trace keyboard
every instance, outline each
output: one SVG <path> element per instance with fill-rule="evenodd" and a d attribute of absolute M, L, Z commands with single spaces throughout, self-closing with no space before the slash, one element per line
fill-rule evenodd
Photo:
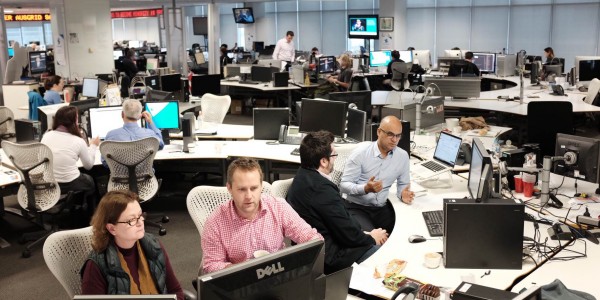
<path fill-rule="evenodd" d="M 434 161 L 428 161 L 424 163 L 421 165 L 435 172 L 437 172 L 445 169 L 446 167 Z"/>
<path fill-rule="evenodd" d="M 257 81 L 245 80 L 246 81 L 240 80 L 239 83 L 241 84 L 245 84 L 256 85 L 261 83 Z"/>
<path fill-rule="evenodd" d="M 289 154 L 293 155 L 298 156 L 300 155 L 299 148 L 296 148 Z"/>
<path fill-rule="evenodd" d="M 422 212 L 427 228 L 429 232 L 430 236 L 434 237 L 443 236 L 443 228 L 444 224 L 443 215 L 443 210 L 438 210 L 434 211 L 426 211 Z"/>

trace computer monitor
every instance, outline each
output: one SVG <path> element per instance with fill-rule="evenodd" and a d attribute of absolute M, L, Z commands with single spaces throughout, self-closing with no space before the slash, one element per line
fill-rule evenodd
<path fill-rule="evenodd" d="M 461 50 L 444 50 L 444 56 L 447 57 L 453 57 L 464 58 L 462 54 Z"/>
<path fill-rule="evenodd" d="M 496 72 L 495 67 L 496 69 L 496 54 L 494 53 L 474 52 L 473 55 L 473 60 L 472 62 L 479 68 L 480 72 L 485 73 L 494 73 Z"/>
<path fill-rule="evenodd" d="M 279 69 L 280 68 L 275 68 L 262 66 L 258 66 L 254 65 L 251 69 L 251 77 L 253 81 L 264 82 L 268 82 L 272 81 L 273 77 L 273 73 L 278 71 Z"/>
<path fill-rule="evenodd" d="M 424 85 L 427 87 L 431 87 L 434 91 L 433 96 L 446 96 L 456 98 L 479 98 L 481 90 L 481 77 L 424 77 Z M 436 85 L 432 85 L 433 82 Z"/>
<path fill-rule="evenodd" d="M 361 142 L 365 141 L 365 132 L 367 116 L 367 113 L 361 110 L 349 108 L 347 118 L 347 138 L 351 139 L 357 142 Z"/>
<path fill-rule="evenodd" d="M 210 75 L 196 75 L 192 76 L 191 85 L 191 92 L 192 96 L 200 97 L 207 93 L 217 95 L 221 95 L 221 74 L 212 74 Z"/>
<path fill-rule="evenodd" d="M 145 102 L 144 106 L 144 110 L 150 113 L 153 121 L 157 128 L 163 130 L 176 129 L 180 129 L 180 124 L 179 101 L 153 101 L 151 102 Z"/>
<path fill-rule="evenodd" d="M 482 141 L 478 138 L 473 138 L 472 145 L 472 152 L 467 187 L 471 198 L 481 202 L 487 200 L 491 194 L 492 190 L 492 175 L 493 169 L 491 157 L 487 151 Z"/>
<path fill-rule="evenodd" d="M 164 91 L 171 92 L 175 92 L 181 90 L 181 74 L 177 73 L 175 74 L 162 75 L 160 76 L 161 84 L 161 89 Z"/>
<path fill-rule="evenodd" d="M 337 137 L 344 137 L 345 133 L 347 110 L 348 105 L 346 102 L 325 100 L 321 99 L 302 99 L 301 108 L 301 115 L 299 128 L 300 132 L 307 133 L 322 130 L 326 130 L 332 133 Z"/>
<path fill-rule="evenodd" d="M 458 59 L 450 62 L 450 66 L 448 69 L 448 77 L 474 77 L 479 76 L 475 73 L 475 70 L 466 60 Z"/>
<path fill-rule="evenodd" d="M 367 39 L 379 39 L 379 15 L 348 15 L 348 38 Z"/>
<path fill-rule="evenodd" d="M 81 95 L 85 97 L 98 97 L 99 91 L 99 79 L 97 78 L 84 78 L 83 80 L 82 91 Z"/>
<path fill-rule="evenodd" d="M 141 45 L 140 41 L 136 40 L 130 40 L 128 43 L 128 47 L 131 48 L 140 48 L 141 46 Z"/>
<path fill-rule="evenodd" d="M 369 63 L 370 67 L 387 67 L 389 63 L 390 63 L 392 59 L 391 55 L 391 51 L 387 50 L 383 50 L 385 51 L 371 51 L 369 54 Z"/>
<path fill-rule="evenodd" d="M 311 241 L 286 248 L 280 251 L 258 258 L 234 265 L 219 271 L 198 276 L 198 299 L 206 300 L 229 299 L 282 299 L 291 300 L 324 299 L 324 289 L 316 288 L 316 278 L 323 274 L 323 240 L 312 240 Z"/>
<path fill-rule="evenodd" d="M 264 42 L 262 41 L 254 41 L 253 44 L 252 49 L 253 47 L 253 51 L 258 51 L 256 52 L 264 50 Z"/>
<path fill-rule="evenodd" d="M 563 73 L 562 72 L 563 65 L 543 65 L 544 73 L 546 74 L 546 78 L 549 75 L 553 74 L 557 76 L 559 76 Z"/>
<path fill-rule="evenodd" d="M 289 126 L 289 115 L 290 113 L 289 108 L 253 108 L 253 115 L 254 139 L 259 140 L 278 140 L 281 125 Z"/>
<path fill-rule="evenodd" d="M 114 129 L 122 127 L 123 122 L 122 115 L 122 106 L 110 106 L 106 107 L 93 108 L 89 109 L 90 136 L 94 137 L 98 137 L 102 140 L 106 139 L 106 134 L 110 131 Z M 141 127 L 141 120 L 137 120 L 137 124 Z"/>
<path fill-rule="evenodd" d="M 372 91 L 350 91 L 348 92 L 335 92 L 329 94 L 329 99 L 332 100 L 345 102 L 349 104 L 354 103 L 357 109 L 364 111 L 367 115 L 367 119 L 371 119 L 372 109 Z"/>
<path fill-rule="evenodd" d="M 564 156 L 565 160 L 556 161 L 553 173 L 579 179 L 594 183 L 599 183 L 600 174 L 599 171 L 600 141 L 597 139 L 558 133 L 556 139 L 555 156 Z"/>
<path fill-rule="evenodd" d="M 159 67 L 159 59 L 157 58 L 147 58 L 146 61 L 146 68 L 147 70 L 151 70 L 155 69 Z"/>
<path fill-rule="evenodd" d="M 579 81 L 590 81 L 596 78 L 600 78 L 600 58 L 596 60 L 581 60 L 580 59 L 579 64 L 577 69 L 579 73 Z"/>
<path fill-rule="evenodd" d="M 14 48 L 10 47 L 8 49 L 8 54 L 9 58 L 13 57 L 14 55 Z"/>
<path fill-rule="evenodd" d="M 74 101 L 70 101 L 69 106 L 71 106 L 76 107 L 78 110 L 78 114 L 81 124 L 81 120 L 82 116 L 92 108 L 98 108 L 99 106 L 99 98 L 90 98 L 90 99 Z"/>
<path fill-rule="evenodd" d="M 28 53 L 29 57 L 29 70 L 31 75 L 35 75 L 44 73 L 46 70 L 46 51 L 32 51 Z"/>
<path fill-rule="evenodd" d="M 542 68 L 541 69 L 542 66 L 541 61 L 534 61 L 531 63 L 530 74 L 530 83 L 533 85 L 538 85 L 540 82 L 540 76 Z"/>
<path fill-rule="evenodd" d="M 96 77 L 101 80 L 107 83 L 114 83 L 116 82 L 114 73 L 102 73 L 98 74 L 95 74 Z M 100 85 L 99 91 L 100 90 L 102 90 Z"/>
<path fill-rule="evenodd" d="M 145 76 L 144 79 L 144 83 L 147 88 L 150 88 L 153 90 L 160 90 L 160 79 L 158 75 L 153 75 L 149 76 Z M 148 93 L 148 89 L 146 91 L 146 93 Z"/>
<path fill-rule="evenodd" d="M 418 63 L 422 68 L 426 69 L 430 69 L 432 64 L 431 63 L 431 57 L 430 50 L 413 50 L 413 64 L 417 64 Z"/>
<path fill-rule="evenodd" d="M 319 58 L 317 72 L 319 74 L 333 73 L 336 69 L 336 60 L 335 56 L 321 56 Z"/>
<path fill-rule="evenodd" d="M 410 50 L 401 50 L 400 52 L 399 50 L 400 58 L 400 59 L 407 63 L 409 62 L 413 62 L 413 52 Z"/>
<path fill-rule="evenodd" d="M 147 102 L 152 101 L 160 101 L 171 100 L 175 100 L 174 92 L 170 92 L 158 90 L 147 90 L 146 93 L 146 100 Z"/>
<path fill-rule="evenodd" d="M 114 60 L 118 60 L 122 55 L 123 57 L 123 51 L 121 50 L 113 50 L 113 58 Z"/>
<path fill-rule="evenodd" d="M 54 117 L 58 109 L 64 106 L 68 106 L 68 103 L 59 103 L 61 104 L 56 104 L 41 106 L 38 107 L 38 119 L 40 123 L 40 130 L 41 134 L 45 133 L 47 130 L 52 128 L 53 124 Z"/>
<path fill-rule="evenodd" d="M 584 85 L 586 86 L 589 85 L 589 81 L 585 81 L 580 79 L 580 75 L 579 68 L 580 61 L 599 60 L 600 60 L 600 56 L 576 56 L 574 62 L 575 74 L 578 79 L 578 82 L 580 82 Z"/>

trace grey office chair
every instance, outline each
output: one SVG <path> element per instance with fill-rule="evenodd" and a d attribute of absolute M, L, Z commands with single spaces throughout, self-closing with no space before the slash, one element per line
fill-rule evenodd
<path fill-rule="evenodd" d="M 149 137 L 135 141 L 105 141 L 100 144 L 100 152 L 105 159 L 110 169 L 110 175 L 107 188 L 108 191 L 117 190 L 129 190 L 137 194 L 143 203 L 148 201 L 155 197 L 159 190 L 160 186 L 160 181 L 156 178 L 153 168 L 153 162 L 159 146 L 159 140 L 153 137 Z M 166 235 L 166 230 L 160 223 L 154 222 L 150 222 L 150 216 L 144 224 L 159 228 L 159 235 Z M 164 224 L 169 220 L 167 216 L 162 216 L 161 220 Z"/>
<path fill-rule="evenodd" d="M 0 139 L 3 140 L 9 139 L 14 137 L 16 132 L 15 127 L 14 118 L 14 114 L 9 108 L 5 107 L 0 107 Z"/>
<path fill-rule="evenodd" d="M 288 192 L 288 191 L 291 186 L 293 182 L 293 178 L 282 180 L 277 180 L 272 183 L 272 187 L 271 194 L 276 197 L 286 199 Z"/>
<path fill-rule="evenodd" d="M 412 63 L 400 62 L 394 62 L 391 67 L 392 69 L 392 77 L 390 85 L 393 89 L 401 91 L 409 87 L 408 75 L 412 67 Z"/>
<path fill-rule="evenodd" d="M 21 236 L 20 241 L 24 242 L 34 240 L 22 251 L 22 256 L 26 258 L 30 257 L 32 248 L 44 240 L 51 234 L 59 230 L 58 225 L 55 221 L 46 225 L 44 218 L 45 215 L 55 215 L 66 213 L 68 208 L 73 208 L 73 200 L 75 193 L 71 192 L 65 195 L 61 196 L 61 191 L 57 181 L 55 180 L 53 172 L 53 158 L 52 153 L 49 147 L 40 143 L 22 144 L 18 144 L 7 141 L 2 141 L 2 148 L 19 173 L 23 181 L 18 191 L 17 197 L 19 205 L 22 207 L 21 216 L 31 221 L 42 228 L 46 228 L 49 224 L 50 229 L 38 232 L 26 233 Z"/>

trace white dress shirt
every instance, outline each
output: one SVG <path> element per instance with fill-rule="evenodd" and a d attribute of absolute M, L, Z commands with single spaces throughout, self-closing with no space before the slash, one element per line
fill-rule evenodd
<path fill-rule="evenodd" d="M 273 53 L 273 59 L 278 60 L 293 62 L 295 57 L 295 53 L 294 42 L 292 41 L 288 43 L 286 39 L 287 38 L 281 38 L 277 43 L 275 49 Z"/>

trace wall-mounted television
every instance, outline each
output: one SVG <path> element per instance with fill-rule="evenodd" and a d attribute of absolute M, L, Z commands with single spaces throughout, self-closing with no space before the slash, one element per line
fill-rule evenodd
<path fill-rule="evenodd" d="M 233 8 L 233 11 L 234 19 L 236 23 L 247 24 L 253 23 L 255 22 L 253 13 L 253 9 L 250 7 L 245 7 L 243 8 Z"/>
<path fill-rule="evenodd" d="M 348 15 L 348 34 L 349 38 L 372 39 L 379 39 L 379 27 L 378 22 L 379 18 L 378 15 Z"/>

